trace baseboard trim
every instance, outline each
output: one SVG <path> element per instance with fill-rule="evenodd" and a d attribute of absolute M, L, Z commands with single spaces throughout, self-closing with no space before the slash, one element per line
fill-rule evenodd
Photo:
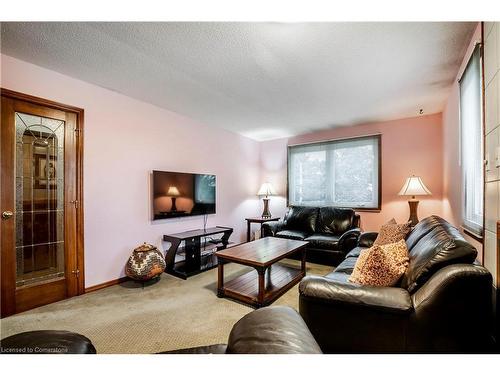
<path fill-rule="evenodd" d="M 99 284 L 86 288 L 85 289 L 85 293 L 88 293 L 96 291 L 105 288 L 122 283 L 128 280 L 129 278 L 127 276 L 112 280 Z"/>

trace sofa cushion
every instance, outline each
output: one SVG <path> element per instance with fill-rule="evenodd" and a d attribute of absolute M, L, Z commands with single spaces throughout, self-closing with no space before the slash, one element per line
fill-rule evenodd
<path fill-rule="evenodd" d="M 276 233 L 276 237 L 290 239 L 299 240 L 303 240 L 307 237 L 308 233 L 302 231 L 294 230 L 283 230 Z"/>
<path fill-rule="evenodd" d="M 337 266 L 334 272 L 348 274 L 350 275 L 353 271 L 357 260 L 357 258 L 352 257 L 344 259 L 344 260 Z"/>
<path fill-rule="evenodd" d="M 402 280 L 401 286 L 406 289 L 411 293 L 415 292 L 422 285 L 437 271 L 442 268 L 451 264 L 465 263 L 472 264 L 477 256 L 477 250 L 463 238 L 459 231 L 443 219 L 439 218 L 440 224 L 420 239 L 411 250 L 409 254 L 410 259 L 409 266 Z"/>
<path fill-rule="evenodd" d="M 378 235 L 373 244 L 374 245 L 384 245 L 397 242 L 403 239 L 404 240 L 410 231 L 410 227 L 411 223 L 409 222 L 402 224 L 397 224 L 393 218 L 392 220 L 382 226 Z"/>
<path fill-rule="evenodd" d="M 320 207 L 318 215 L 318 224 L 316 230 L 317 232 L 326 233 L 337 235 L 340 235 L 352 228 L 355 216 L 354 210 L 345 208 L 325 207 Z"/>
<path fill-rule="evenodd" d="M 365 249 L 364 247 L 360 247 L 358 246 L 351 250 L 346 256 L 346 258 L 355 258 L 359 257 L 360 253 L 363 249 Z"/>
<path fill-rule="evenodd" d="M 357 260 L 349 281 L 363 285 L 382 286 L 395 286 L 406 270 L 408 263 L 408 250 L 404 239 L 395 243 L 391 243 L 386 245 L 376 245 L 368 249 L 362 250 Z"/>
<path fill-rule="evenodd" d="M 302 231 L 310 234 L 316 232 L 316 223 L 319 209 L 316 207 L 294 206 L 290 206 L 286 214 L 284 219 L 285 223 L 285 228 L 288 230 L 293 230 Z"/>
<path fill-rule="evenodd" d="M 416 243 L 433 229 L 439 226 L 443 223 L 447 223 L 446 221 L 438 216 L 433 215 L 425 218 L 416 225 L 409 234 L 406 240 L 407 246 L 410 252 L 412 250 Z"/>
<path fill-rule="evenodd" d="M 309 242 L 311 247 L 322 249 L 336 249 L 338 244 L 339 236 L 330 235 L 326 234 L 314 234 L 310 236 L 305 238 L 306 239 L 304 240 Z"/>
<path fill-rule="evenodd" d="M 333 281 L 340 283 L 344 283 L 348 284 L 349 282 L 348 280 L 350 276 L 350 273 L 339 272 L 335 272 L 335 271 L 323 276 L 326 278 Z"/>

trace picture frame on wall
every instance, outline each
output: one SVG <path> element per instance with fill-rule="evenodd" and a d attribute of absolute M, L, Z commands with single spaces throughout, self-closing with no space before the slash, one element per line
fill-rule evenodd
<path fill-rule="evenodd" d="M 57 157 L 54 155 L 49 155 L 36 153 L 34 156 L 35 170 L 35 189 L 45 189 L 47 185 L 52 186 L 57 186 Z"/>

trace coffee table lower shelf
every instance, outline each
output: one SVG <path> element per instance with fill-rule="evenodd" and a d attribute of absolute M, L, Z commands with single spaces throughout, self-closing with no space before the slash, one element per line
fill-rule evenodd
<path fill-rule="evenodd" d="M 261 307 L 269 305 L 301 280 L 306 275 L 302 270 L 276 263 L 265 270 L 264 281 L 265 286 L 264 291 L 263 300 L 259 301 L 259 273 L 254 269 L 242 275 L 224 283 L 222 287 L 218 289 L 218 296 L 231 298 L 256 307 Z"/>

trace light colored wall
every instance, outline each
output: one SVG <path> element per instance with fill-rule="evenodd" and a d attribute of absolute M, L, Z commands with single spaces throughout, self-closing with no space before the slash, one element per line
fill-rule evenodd
<path fill-rule="evenodd" d="M 493 275 L 495 285 L 499 286 L 500 280 L 496 279 L 499 260 L 497 256 L 496 224 L 500 216 L 500 167 L 500 133 L 500 23 L 487 22 L 484 26 L 484 60 L 485 94 L 485 157 L 488 162 L 485 183 L 485 229 L 484 262 L 485 267 L 489 269 Z"/>
<path fill-rule="evenodd" d="M 337 128 L 285 139 L 262 142 L 260 148 L 261 180 L 268 180 L 276 186 L 281 196 L 277 198 L 273 197 L 271 204 L 271 213 L 282 215 L 286 207 L 287 145 L 373 134 L 378 133 L 382 134 L 382 208 L 380 212 L 360 212 L 363 230 L 379 230 L 380 226 L 393 217 L 399 222 L 407 220 L 409 215 L 408 198 L 397 195 L 407 177 L 413 174 L 421 176 L 424 182 L 432 192 L 432 196 L 426 197 L 420 197 L 419 212 L 420 218 L 433 214 L 442 215 L 443 184 L 442 175 L 442 128 L 441 113 L 410 118 L 384 122 Z"/>
<path fill-rule="evenodd" d="M 175 219 L 151 223 L 149 174 L 152 169 L 212 173 L 217 174 L 217 214 L 209 217 L 209 225 L 229 225 L 235 228 L 232 240 L 238 242 L 245 239 L 244 217 L 259 215 L 263 207 L 255 195 L 260 183 L 267 180 L 273 183 L 280 195 L 271 199 L 271 213 L 282 216 L 286 207 L 286 175 L 287 145 L 292 144 L 378 133 L 382 133 L 382 209 L 380 213 L 362 212 L 362 225 L 365 230 L 378 230 L 381 224 L 394 217 L 399 221 L 407 220 L 409 212 L 406 198 L 397 195 L 406 177 L 412 174 L 420 175 L 432 192 L 432 197 L 420 197 L 419 217 L 435 214 L 441 215 L 456 225 L 460 225 L 461 209 L 460 170 L 458 164 L 458 84 L 454 82 L 443 116 L 439 114 L 334 129 L 288 138 L 259 143 L 224 130 L 210 127 L 174 113 L 116 93 L 1 54 L 1 86 L 14 90 L 84 108 L 85 112 L 85 150 L 84 167 L 86 286 L 91 286 L 123 276 L 123 266 L 132 248 L 145 240 L 166 249 L 167 245 L 161 241 L 162 234 L 202 227 L 202 217 Z M 474 42 L 478 37 L 478 29 L 473 36 L 459 74 L 463 70 Z"/>
<path fill-rule="evenodd" d="M 217 175 L 217 214 L 209 217 L 209 225 L 227 225 L 235 228 L 231 241 L 242 242 L 245 237 L 245 217 L 258 215 L 260 207 L 256 195 L 259 183 L 259 143 L 227 131 L 204 125 L 166 110 L 1 54 L 1 87 L 84 108 L 85 112 L 84 137 L 84 183 L 85 247 L 86 287 L 91 286 L 124 276 L 124 266 L 133 248 L 146 241 L 166 249 L 168 244 L 161 242 L 162 234 L 203 227 L 202 217 L 175 219 L 151 222 L 150 172 L 155 169 L 188 172 L 212 173 Z"/>
<path fill-rule="evenodd" d="M 481 26 L 479 22 L 464 54 L 464 57 L 457 75 L 453 82 L 448 99 L 443 112 L 443 189 L 445 193 L 443 204 L 443 216 L 457 227 L 461 227 L 462 221 L 462 173 L 460 165 L 460 133 L 459 110 L 459 89 L 458 80 L 461 76 L 467 64 L 474 49 L 476 43 L 481 41 Z M 465 236 L 479 251 L 478 259 L 482 260 L 482 244 L 470 237 L 466 235 Z"/>

